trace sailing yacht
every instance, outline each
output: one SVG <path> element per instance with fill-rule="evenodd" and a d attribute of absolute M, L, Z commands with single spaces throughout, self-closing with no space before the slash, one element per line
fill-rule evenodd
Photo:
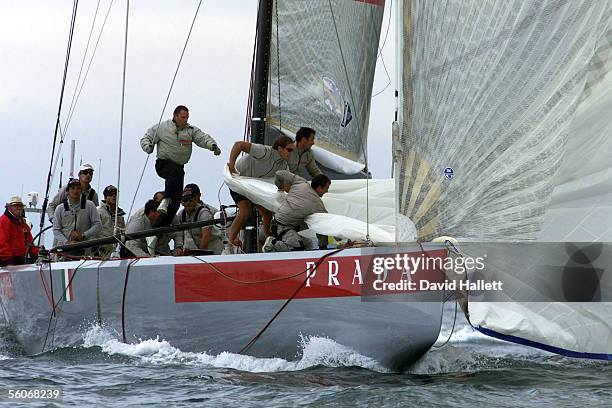
<path fill-rule="evenodd" d="M 184 351 L 238 352 L 260 357 L 298 358 L 302 339 L 313 336 L 326 337 L 374 359 L 389 369 L 401 370 L 423 355 L 438 338 L 445 292 L 408 289 L 373 291 L 371 282 L 379 277 L 371 272 L 374 260 L 402 255 L 442 259 L 447 249 L 439 244 L 413 242 L 416 231 L 411 221 L 396 212 L 395 181 L 391 180 L 369 180 L 367 176 L 367 128 L 373 79 L 385 1 L 308 1 L 263 0 L 259 2 L 256 46 L 248 124 L 251 142 L 269 144 L 279 134 L 291 135 L 305 123 L 317 129 L 316 159 L 334 181 L 324 201 L 330 213 L 309 220 L 310 231 L 363 243 L 342 248 L 282 253 L 251 253 L 220 256 L 164 257 L 142 259 L 96 260 L 88 259 L 3 268 L 0 273 L 0 289 L 4 316 L 28 354 L 36 354 L 55 347 L 81 344 L 88 324 L 99 324 L 111 329 L 126 343 L 159 336 Z M 386 271 L 379 281 L 410 279 L 442 282 L 445 274 L 439 268 Z M 253 201 L 272 206 L 267 189 L 273 185 L 264 182 L 256 188 L 243 192 Z M 232 189 L 249 188 L 252 181 L 226 175 L 226 181 Z M 398 246 L 398 238 L 413 243 Z"/>

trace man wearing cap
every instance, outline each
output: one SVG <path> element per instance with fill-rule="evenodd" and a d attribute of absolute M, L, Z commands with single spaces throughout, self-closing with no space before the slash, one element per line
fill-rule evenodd
<path fill-rule="evenodd" d="M 54 246 L 74 243 L 91 239 L 97 237 L 102 227 L 99 214 L 93 202 L 87 199 L 82 193 L 82 184 L 79 179 L 70 179 L 65 189 L 66 193 L 66 197 L 56 208 L 53 221 Z"/>
<path fill-rule="evenodd" d="M 158 209 L 161 214 L 154 226 L 155 228 L 170 225 L 180 205 L 184 179 L 184 166 L 189 160 L 191 156 L 193 143 L 202 148 L 209 149 L 217 156 L 221 154 L 219 147 L 213 138 L 198 128 L 188 123 L 189 111 L 185 106 L 179 105 L 174 110 L 173 118 L 163 122 L 148 129 L 145 135 L 140 141 L 141 147 L 146 153 L 151 154 L 157 145 L 157 157 L 155 168 L 158 175 L 165 180 L 165 196 Z"/>
<path fill-rule="evenodd" d="M 321 174 L 321 172 L 317 165 L 311 148 L 315 143 L 314 141 L 316 132 L 314 129 L 306 127 L 301 127 L 296 134 L 295 140 L 296 148 L 291 153 L 288 160 L 288 165 L 291 172 L 300 176 L 304 176 L 307 171 L 311 178 Z"/>
<path fill-rule="evenodd" d="M 180 256 L 191 250 L 205 249 L 210 250 L 216 255 L 220 254 L 223 250 L 223 243 L 220 231 L 211 225 L 183 231 L 179 231 L 174 234 L 175 250 L 174 254 Z M 174 224 L 183 224 L 192 222 L 213 220 L 217 209 L 201 201 L 201 193 L 199 187 L 195 184 L 187 184 L 182 195 L 182 201 L 183 208 L 179 211 L 175 217 Z"/>
<path fill-rule="evenodd" d="M 121 247 L 120 255 L 124 258 L 133 257 L 147 257 L 151 255 L 169 255 L 170 251 L 168 243 L 171 238 L 171 234 L 164 234 L 161 238 L 153 243 L 148 238 L 142 238 L 134 240 L 130 240 L 126 242 L 126 247 Z M 132 233 L 146 231 L 152 229 L 154 224 L 161 214 L 158 210 L 160 203 L 150 198 L 146 203 L 144 207 L 138 210 L 129 217 L 126 228 L 126 234 L 128 235 Z"/>
<path fill-rule="evenodd" d="M 82 194 L 87 200 L 92 201 L 96 208 L 99 204 L 99 198 L 97 193 L 91 185 L 94 171 L 93 167 L 90 163 L 84 163 L 81 167 L 78 174 L 79 178 L 78 179 L 81 185 Z M 61 188 L 49 204 L 47 209 L 47 213 L 50 220 L 53 219 L 57 206 L 61 204 L 66 199 L 67 195 L 67 189 Z"/>
<path fill-rule="evenodd" d="M 32 262 L 38 255 L 38 248 L 33 245 L 33 240 L 30 227 L 25 221 L 24 212 L 24 204 L 19 196 L 13 196 L 6 204 L 4 213 L 0 218 L 0 266 L 11 265 L 15 265 Z"/>
<path fill-rule="evenodd" d="M 98 212 L 100 216 L 102 227 L 99 237 L 108 237 L 114 235 L 115 220 L 119 230 L 124 231 L 125 229 L 125 221 L 124 219 L 125 211 L 119 207 L 117 207 L 117 187 L 110 185 L 103 190 L 104 199 L 98 208 Z M 113 250 L 116 246 L 116 244 L 107 245 L 98 247 L 98 254 L 103 257 L 107 257 L 111 255 Z"/>

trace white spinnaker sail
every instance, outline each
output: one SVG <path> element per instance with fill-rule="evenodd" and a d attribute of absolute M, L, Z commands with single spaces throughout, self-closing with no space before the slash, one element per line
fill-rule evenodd
<path fill-rule="evenodd" d="M 273 11 L 270 71 L 270 103 L 269 124 L 294 132 L 304 126 L 316 129 L 316 146 L 355 164 L 348 166 L 334 166 L 334 160 L 324 162 L 332 169 L 343 174 L 354 174 L 364 169 L 370 102 L 385 0 L 276 0 Z"/>
<path fill-rule="evenodd" d="M 612 50 L 612 2 L 604 1 L 408 0 L 402 4 L 403 39 L 401 96 L 403 101 L 401 142 L 406 154 L 400 162 L 400 211 L 415 222 L 420 239 L 426 240 L 439 235 L 448 235 L 471 241 L 598 241 L 606 250 L 612 240 L 612 197 L 610 193 L 612 160 L 612 90 L 610 74 Z M 606 302 L 499 303 L 471 302 L 470 308 L 471 323 L 489 334 L 568 355 L 612 359 L 612 307 Z M 604 270 L 601 278 L 606 280 L 612 271 Z M 611 293 L 601 293 L 601 299 L 610 299 Z M 550 282 L 551 288 L 560 282 Z"/>

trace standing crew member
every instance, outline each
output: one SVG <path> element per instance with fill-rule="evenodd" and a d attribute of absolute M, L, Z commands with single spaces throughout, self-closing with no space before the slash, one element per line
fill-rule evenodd
<path fill-rule="evenodd" d="M 227 165 L 231 174 L 238 174 L 242 176 L 258 178 L 274 178 L 277 170 L 288 170 L 288 158 L 295 148 L 293 140 L 287 136 L 279 136 L 272 146 L 258 144 L 242 141 L 237 141 L 232 148 Z M 241 242 L 238 238 L 238 233 L 246 221 L 251 216 L 253 203 L 245 196 L 230 190 L 230 194 L 238 207 L 239 211 L 231 227 L 229 237 L 229 243 L 236 246 L 242 246 Z M 261 206 L 256 206 L 263 219 L 265 236 L 270 236 L 270 229 L 272 213 Z M 241 152 L 248 153 L 237 162 L 238 156 Z"/>
<path fill-rule="evenodd" d="M 152 227 L 156 228 L 170 225 L 180 205 L 184 179 L 184 166 L 190 159 L 192 152 L 192 142 L 202 148 L 210 149 L 217 156 L 222 154 L 216 142 L 212 137 L 196 127 L 191 125 L 187 122 L 189 118 L 189 111 L 185 106 L 179 105 L 174 110 L 173 118 L 150 128 L 140 142 L 142 148 L 146 153 L 151 154 L 157 145 L 157 159 L 155 165 L 157 174 L 165 180 L 165 197 L 159 206 L 158 210 L 161 214 Z"/>
<path fill-rule="evenodd" d="M 316 163 L 313 152 L 311 148 L 315 143 L 315 130 L 307 127 L 302 127 L 297 131 L 295 140 L 296 144 L 296 149 L 290 154 L 288 162 L 289 170 L 293 173 L 303 177 L 306 170 L 311 178 L 321 174 L 321 172 Z"/>
<path fill-rule="evenodd" d="M 0 266 L 11 265 L 16 265 L 30 262 L 38 256 L 38 247 L 33 246 L 33 240 L 30 227 L 27 223 L 24 214 L 24 205 L 20 196 L 12 196 L 6 204 L 4 213 L 0 218 Z"/>

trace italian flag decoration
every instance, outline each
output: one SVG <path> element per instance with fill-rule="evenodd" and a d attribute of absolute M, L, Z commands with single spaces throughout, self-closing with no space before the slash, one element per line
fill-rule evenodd
<path fill-rule="evenodd" d="M 67 302 L 73 301 L 74 297 L 72 284 L 71 284 L 73 273 L 74 272 L 70 269 L 64 269 L 62 275 L 63 289 L 65 294 L 63 299 Z"/>

